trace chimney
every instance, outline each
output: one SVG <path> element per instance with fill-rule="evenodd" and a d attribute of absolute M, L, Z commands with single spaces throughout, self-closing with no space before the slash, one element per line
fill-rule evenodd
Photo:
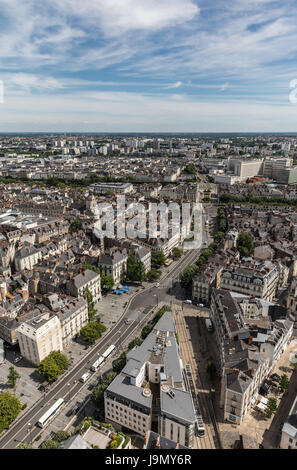
<path fill-rule="evenodd" d="M 179 443 L 176 443 L 175 449 L 179 449 Z"/>
<path fill-rule="evenodd" d="M 251 335 L 248 340 L 248 344 L 251 345 L 253 341 L 253 337 Z"/>

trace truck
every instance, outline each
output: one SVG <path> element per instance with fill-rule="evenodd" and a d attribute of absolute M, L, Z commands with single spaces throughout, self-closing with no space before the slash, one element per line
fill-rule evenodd
<path fill-rule="evenodd" d="M 212 320 L 210 318 L 206 318 L 205 320 L 205 324 L 208 331 L 211 332 L 213 331 L 213 327 Z"/>

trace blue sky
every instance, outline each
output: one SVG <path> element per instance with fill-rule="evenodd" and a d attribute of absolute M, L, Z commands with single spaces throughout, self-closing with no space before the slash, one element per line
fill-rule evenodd
<path fill-rule="evenodd" d="M 59 0 L 0 0 L 0 76 L 4 90 L 4 102 L 0 104 L 0 131 L 131 132 L 254 132 L 276 132 L 297 131 L 297 104 L 289 100 L 291 80 L 297 80 L 297 0 L 272 1 L 268 0 Z"/>

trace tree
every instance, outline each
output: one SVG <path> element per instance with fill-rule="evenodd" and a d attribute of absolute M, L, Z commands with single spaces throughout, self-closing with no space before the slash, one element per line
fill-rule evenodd
<path fill-rule="evenodd" d="M 239 252 L 241 257 L 245 257 L 249 256 L 253 252 L 254 246 L 253 236 L 249 233 L 245 232 L 241 232 L 238 237 L 237 240 L 237 249 Z"/>
<path fill-rule="evenodd" d="M 206 371 L 209 375 L 211 379 L 215 379 L 214 378 L 216 375 L 216 367 L 214 363 L 209 361 L 208 363 L 207 361 L 206 367 Z"/>
<path fill-rule="evenodd" d="M 166 257 L 163 251 L 162 250 L 158 252 L 157 252 L 154 257 L 153 260 L 154 264 L 158 265 L 159 266 L 165 265 L 166 261 Z"/>
<path fill-rule="evenodd" d="M 102 383 L 97 386 L 93 391 L 92 395 L 92 399 L 96 405 L 97 407 L 102 408 L 104 405 L 104 392 L 109 385 L 114 379 L 117 375 L 117 373 L 113 371 L 106 374 L 103 378 Z"/>
<path fill-rule="evenodd" d="M 53 438 L 53 440 L 59 443 L 64 441 L 68 439 L 70 436 L 70 435 L 67 431 L 63 430 L 60 430 L 59 432 L 58 430 Z"/>
<path fill-rule="evenodd" d="M 145 339 L 152 330 L 153 329 L 153 325 L 152 324 L 149 324 L 145 325 L 141 332 L 141 338 L 144 339 Z"/>
<path fill-rule="evenodd" d="M 112 276 L 108 276 L 101 273 L 101 285 L 102 289 L 107 291 L 111 291 L 114 285 L 114 280 Z"/>
<path fill-rule="evenodd" d="M 144 263 L 137 259 L 135 255 L 131 254 L 128 258 L 127 263 L 127 269 L 126 276 L 128 280 L 132 281 L 143 282 L 146 278 L 145 268 Z"/>
<path fill-rule="evenodd" d="M 176 258 L 180 258 L 183 254 L 183 253 L 182 249 L 178 248 L 179 247 L 174 247 L 172 251 L 172 255 Z"/>
<path fill-rule="evenodd" d="M 31 449 L 33 448 L 32 445 L 25 441 L 23 442 L 22 442 L 18 445 L 17 449 Z"/>
<path fill-rule="evenodd" d="M 9 373 L 7 377 L 7 383 L 11 385 L 14 389 L 16 388 L 16 384 L 17 380 L 21 378 L 21 375 L 15 370 L 14 366 L 11 366 L 9 369 Z"/>
<path fill-rule="evenodd" d="M 187 288 L 191 285 L 193 277 L 194 277 L 198 270 L 198 266 L 196 264 L 192 264 L 194 265 L 189 266 L 183 273 L 181 277 L 181 285 L 183 288 Z"/>
<path fill-rule="evenodd" d="M 68 359 L 66 356 L 59 351 L 52 351 L 49 356 L 54 359 L 54 360 L 58 366 L 61 370 L 64 370 L 68 369 L 69 364 Z"/>
<path fill-rule="evenodd" d="M 126 352 L 123 352 L 118 360 L 114 362 L 113 367 L 112 365 L 112 370 L 118 374 L 120 373 L 125 366 L 126 364 Z"/>
<path fill-rule="evenodd" d="M 138 338 L 136 338 L 129 343 L 128 348 L 129 351 L 133 349 L 135 346 L 139 346 L 141 345 L 143 341 L 142 339 L 137 337 Z"/>
<path fill-rule="evenodd" d="M 277 410 L 277 403 L 275 398 L 269 398 L 268 401 L 266 411 L 267 417 L 269 418 L 273 415 L 271 414 L 275 414 Z"/>
<path fill-rule="evenodd" d="M 101 337 L 102 333 L 106 331 L 106 327 L 104 325 L 99 322 L 90 322 L 89 324 L 82 328 L 80 332 L 80 336 L 86 341 L 90 343 L 93 343 Z"/>
<path fill-rule="evenodd" d="M 82 228 L 82 222 L 77 218 L 75 218 L 73 222 L 71 224 L 69 229 L 70 233 L 76 232 Z"/>
<path fill-rule="evenodd" d="M 38 367 L 39 374 L 46 378 L 47 382 L 52 382 L 68 368 L 68 358 L 59 351 L 52 351 L 48 356 L 41 361 Z"/>
<path fill-rule="evenodd" d="M 97 314 L 97 310 L 95 309 L 95 305 L 93 301 L 93 297 L 88 287 L 85 290 L 84 294 L 87 301 L 88 307 L 88 316 L 89 320 L 92 320 L 95 316 Z"/>
<path fill-rule="evenodd" d="M 57 449 L 59 446 L 59 442 L 58 442 L 54 440 L 48 440 L 50 441 L 43 442 L 41 446 L 41 449 Z"/>
<path fill-rule="evenodd" d="M 288 390 L 290 385 L 290 380 L 289 380 L 287 375 L 285 374 L 283 374 L 280 379 L 280 380 L 279 384 L 282 390 L 285 391 L 283 390 Z"/>
<path fill-rule="evenodd" d="M 8 391 L 4 392 L 0 395 L 0 433 L 10 424 L 16 419 L 21 410 L 21 403 L 19 399 L 13 395 Z"/>
<path fill-rule="evenodd" d="M 147 272 L 147 279 L 150 281 L 154 281 L 159 279 L 161 275 L 161 272 L 158 270 L 154 268 L 153 268 Z"/>

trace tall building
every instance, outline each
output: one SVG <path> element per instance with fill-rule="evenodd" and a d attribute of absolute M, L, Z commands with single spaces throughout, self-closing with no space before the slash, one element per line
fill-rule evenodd
<path fill-rule="evenodd" d="M 30 362 L 35 365 L 38 366 L 41 361 L 53 351 L 63 350 L 62 331 L 59 319 L 56 315 L 52 316 L 48 313 L 38 318 L 21 324 L 17 331 L 20 349 L 22 356 L 26 358 Z"/>

